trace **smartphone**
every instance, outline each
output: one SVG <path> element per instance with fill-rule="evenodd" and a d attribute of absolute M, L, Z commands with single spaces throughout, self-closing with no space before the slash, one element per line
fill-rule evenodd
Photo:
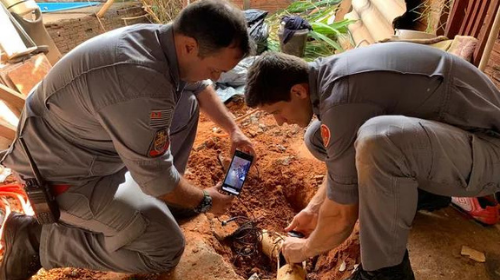
<path fill-rule="evenodd" d="M 293 237 L 300 238 L 304 238 L 304 234 L 300 233 L 302 232 L 293 231 L 294 230 L 287 232 L 288 236 Z"/>
<path fill-rule="evenodd" d="M 226 192 L 230 194 L 238 196 L 240 193 L 242 188 L 245 181 L 251 165 L 253 161 L 253 156 L 244 152 L 236 150 L 226 175 L 221 189 Z"/>

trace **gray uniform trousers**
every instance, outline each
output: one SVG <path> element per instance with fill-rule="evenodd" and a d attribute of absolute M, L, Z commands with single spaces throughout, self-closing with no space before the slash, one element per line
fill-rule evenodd
<path fill-rule="evenodd" d="M 469 197 L 488 195 L 500 190 L 500 139 L 481 134 L 476 134 L 439 122 L 403 116 L 378 116 L 367 121 L 359 130 L 355 144 L 359 194 L 359 211 L 361 256 L 363 268 L 370 271 L 399 264 L 402 260 L 405 253 L 409 232 L 417 209 L 418 193 L 417 188 L 433 193 L 446 196 Z M 323 161 L 326 155 L 320 132 L 320 121 L 314 121 L 307 130 L 304 138 L 307 146 L 313 155 Z"/>
<path fill-rule="evenodd" d="M 46 269 L 61 267 L 78 267 L 104 271 L 144 273 L 164 272 L 169 270 L 177 264 L 183 252 L 185 244 L 184 236 L 172 214 L 171 209 L 163 202 L 142 192 L 138 184 L 134 182 L 127 170 L 124 169 L 116 174 L 98 179 L 77 187 L 70 187 L 68 191 L 58 196 L 57 200 L 61 210 L 61 224 L 43 225 L 40 250 L 42 266 Z M 177 170 L 182 174 L 186 168 L 187 162 L 196 134 L 199 113 L 197 100 L 191 92 L 184 92 L 175 110 L 170 132 L 171 150 Z"/>

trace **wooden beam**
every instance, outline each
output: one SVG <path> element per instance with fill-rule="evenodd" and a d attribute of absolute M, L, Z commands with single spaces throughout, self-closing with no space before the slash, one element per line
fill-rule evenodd
<path fill-rule="evenodd" d="M 466 30 L 471 21 L 474 3 L 477 2 L 473 0 L 469 0 L 468 3 L 467 8 L 466 6 L 464 17 L 462 20 L 460 29 L 458 33 L 458 34 L 463 35 L 467 35 Z"/>
<path fill-rule="evenodd" d="M 16 134 L 16 128 L 6 121 L 2 119 L 0 119 L 0 136 L 4 137 L 10 140 L 12 140 L 15 138 Z"/>
<path fill-rule="evenodd" d="M 500 7 L 498 7 L 497 10 L 492 28 L 489 34 L 482 57 L 479 64 L 479 70 L 484 71 L 485 68 L 488 63 L 490 55 L 496 40 L 498 37 L 499 32 L 500 28 Z"/>
<path fill-rule="evenodd" d="M 7 103 L 21 109 L 24 107 L 25 99 L 25 97 L 21 94 L 2 84 L 0 84 L 0 99 L 4 100 Z"/>
<path fill-rule="evenodd" d="M 96 15 L 98 18 L 102 18 L 106 12 L 111 6 L 113 4 L 114 0 L 107 0 L 103 6 L 96 14 Z"/>
<path fill-rule="evenodd" d="M 449 38 L 452 39 L 458 34 L 463 21 L 465 17 L 465 14 L 468 3 L 468 0 L 454 0 L 446 26 L 445 33 L 444 35 Z"/>
<path fill-rule="evenodd" d="M 482 57 L 485 52 L 485 48 L 487 44 L 488 38 L 492 30 L 496 16 L 498 10 L 500 5 L 500 0 L 493 0 L 488 8 L 489 11 L 491 11 L 485 19 L 484 24 L 481 30 L 481 34 L 480 34 L 478 39 L 480 43 L 477 45 L 473 55 L 473 63 L 475 66 L 479 66 Z M 497 32 L 491 36 L 498 36 L 498 29 Z"/>
<path fill-rule="evenodd" d="M 486 10 L 489 6 L 491 1 L 487 0 L 489 1 L 480 1 L 481 8 L 480 6 L 480 8 L 478 17 L 474 23 L 474 24 L 470 33 L 472 37 L 478 38 L 483 24 L 487 14 L 487 10 Z"/>

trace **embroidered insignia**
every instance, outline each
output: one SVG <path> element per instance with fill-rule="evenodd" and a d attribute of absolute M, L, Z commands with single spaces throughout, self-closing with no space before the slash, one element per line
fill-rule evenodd
<path fill-rule="evenodd" d="M 320 130 L 321 128 L 321 135 L 323 142 L 324 146 L 327 147 L 329 143 L 331 135 L 329 128 L 324 124 L 322 124 Z"/>
<path fill-rule="evenodd" d="M 160 128 L 168 126 L 172 116 L 172 110 L 152 110 L 150 113 L 150 126 L 154 128 Z"/>
<path fill-rule="evenodd" d="M 168 129 L 162 129 L 157 131 L 148 151 L 148 155 L 151 157 L 157 157 L 162 155 L 168 150 L 170 142 L 169 141 L 169 136 L 167 130 Z"/>

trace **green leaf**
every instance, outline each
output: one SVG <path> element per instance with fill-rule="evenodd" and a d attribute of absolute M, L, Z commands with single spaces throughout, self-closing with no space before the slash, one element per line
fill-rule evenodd
<path fill-rule="evenodd" d="M 336 29 L 334 28 L 329 25 L 319 22 L 312 22 L 311 25 L 312 26 L 314 31 L 321 34 L 326 35 L 338 35 L 341 33 Z"/>
<path fill-rule="evenodd" d="M 325 42 L 329 45 L 335 49 L 339 51 L 343 51 L 343 48 L 336 42 L 324 35 L 320 33 L 314 32 L 316 31 L 311 31 L 309 34 L 311 37 L 317 40 L 321 40 Z"/>

